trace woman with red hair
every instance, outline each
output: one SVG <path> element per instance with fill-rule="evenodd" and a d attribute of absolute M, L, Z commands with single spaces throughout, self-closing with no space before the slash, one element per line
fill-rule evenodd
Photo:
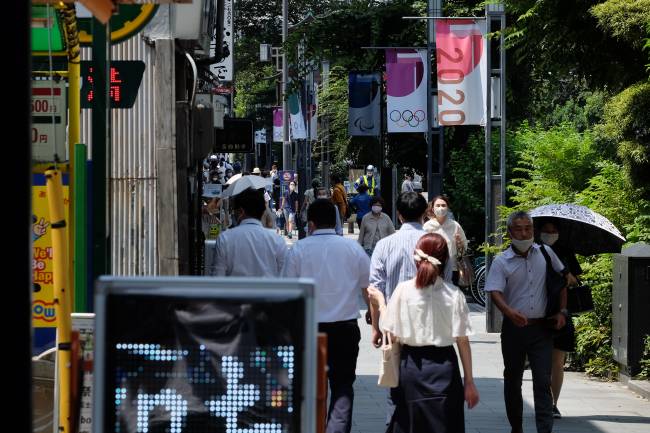
<path fill-rule="evenodd" d="M 380 307 L 380 326 L 383 332 L 389 332 L 401 345 L 399 385 L 390 391 L 396 407 L 387 431 L 391 433 L 431 432 L 442 433 L 465 433 L 463 401 L 472 409 L 478 402 L 479 396 L 473 381 L 471 354 L 468 336 L 472 333 L 468 307 L 463 293 L 455 286 L 442 278 L 442 273 L 449 256 L 447 243 L 441 235 L 433 233 L 422 236 L 418 242 L 413 256 L 417 269 L 416 277 L 398 285 L 386 306 L 380 291 L 369 287 L 369 299 Z M 464 373 L 464 381 L 461 380 L 458 358 L 453 346 L 454 342 L 458 347 Z"/>

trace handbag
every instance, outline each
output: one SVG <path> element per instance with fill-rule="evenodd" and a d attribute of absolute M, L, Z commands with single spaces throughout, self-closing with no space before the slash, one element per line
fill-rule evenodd
<path fill-rule="evenodd" d="M 591 287 L 582 284 L 574 287 L 569 287 L 567 293 L 567 309 L 572 313 L 580 313 L 590 311 L 594 309 L 594 306 Z"/>
<path fill-rule="evenodd" d="M 560 312 L 560 293 L 567 285 L 567 281 L 565 276 L 559 273 L 553 268 L 550 257 L 545 247 L 543 244 L 539 246 L 547 264 L 546 275 L 547 303 L 546 308 L 546 317 L 550 317 L 555 315 Z"/>
<path fill-rule="evenodd" d="M 390 334 L 387 331 L 382 334 L 382 345 L 380 349 L 382 356 L 382 361 L 378 378 L 378 385 L 382 387 L 392 388 L 398 386 L 399 382 L 400 344 L 392 341 Z"/>
<path fill-rule="evenodd" d="M 457 259 L 457 266 L 459 275 L 458 284 L 459 287 L 470 287 L 475 283 L 476 277 L 473 266 L 469 255 L 465 255 Z"/>

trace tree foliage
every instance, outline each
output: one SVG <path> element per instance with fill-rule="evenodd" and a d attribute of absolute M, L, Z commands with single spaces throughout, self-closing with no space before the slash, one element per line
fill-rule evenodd
<path fill-rule="evenodd" d="M 602 140 L 615 144 L 619 156 L 630 174 L 635 186 L 648 188 L 647 196 L 650 196 L 650 82 L 644 81 L 630 87 L 614 97 L 607 103 L 605 110 L 608 115 L 596 129 Z"/>

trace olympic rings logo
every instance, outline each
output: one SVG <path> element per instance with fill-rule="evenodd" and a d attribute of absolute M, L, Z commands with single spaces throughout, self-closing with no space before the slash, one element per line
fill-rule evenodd
<path fill-rule="evenodd" d="M 389 115 L 390 120 L 397 124 L 400 127 L 406 127 L 407 125 L 411 127 L 416 127 L 422 122 L 426 120 L 426 113 L 422 110 L 417 110 L 414 112 L 410 110 L 405 110 L 401 112 L 398 110 L 392 110 Z"/>

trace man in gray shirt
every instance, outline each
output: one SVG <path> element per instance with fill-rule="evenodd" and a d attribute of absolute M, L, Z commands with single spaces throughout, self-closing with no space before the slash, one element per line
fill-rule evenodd
<path fill-rule="evenodd" d="M 565 325 L 567 319 L 566 300 L 566 286 L 560 294 L 560 312 L 551 317 L 546 318 L 547 296 L 546 278 L 547 262 L 541 250 L 542 246 L 533 243 L 533 224 L 531 216 L 525 212 L 515 212 L 509 216 L 507 223 L 508 232 L 512 242 L 511 246 L 496 257 L 489 270 L 484 290 L 490 293 L 492 301 L 504 315 L 501 337 L 501 343 L 504 362 L 504 396 L 507 415 L 513 433 L 523 433 L 522 418 L 523 404 L 521 387 L 525 360 L 527 355 L 532 371 L 537 433 L 551 433 L 553 426 L 553 401 L 550 388 L 553 344 L 552 328 L 559 329 Z M 550 248 L 546 248 L 553 269 L 558 273 L 567 274 L 564 265 Z"/>

